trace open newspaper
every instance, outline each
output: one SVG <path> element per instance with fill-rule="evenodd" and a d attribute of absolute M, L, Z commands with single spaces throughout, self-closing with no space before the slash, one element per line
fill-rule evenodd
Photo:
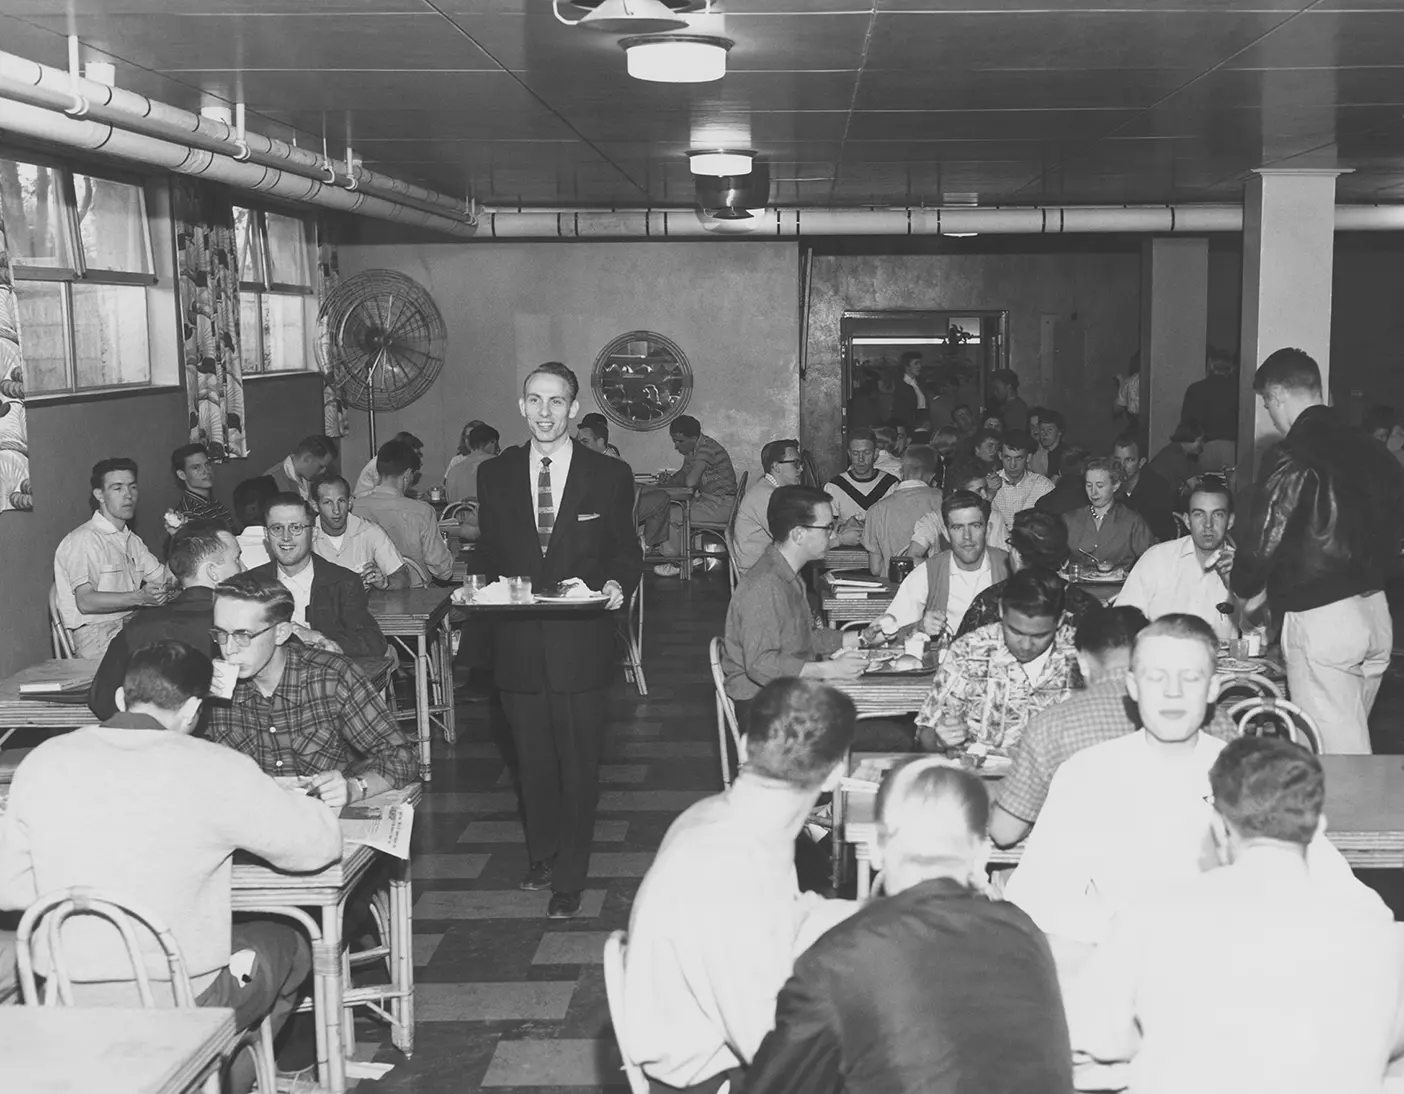
<path fill-rule="evenodd" d="M 365 802 L 343 807 L 340 817 L 344 837 L 350 842 L 367 846 L 402 859 L 409 859 L 414 810 L 412 805 L 406 802 L 385 803 Z"/>

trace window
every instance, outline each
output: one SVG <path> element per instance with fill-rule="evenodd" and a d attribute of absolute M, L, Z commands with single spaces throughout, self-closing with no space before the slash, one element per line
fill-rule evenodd
<path fill-rule="evenodd" d="M 51 163 L 0 158 L 0 194 L 14 274 L 27 394 L 38 395 L 147 384 L 152 382 L 148 289 L 157 284 L 145 192 L 139 181 L 81 173 Z"/>
<path fill-rule="evenodd" d="M 235 207 L 236 253 L 240 274 L 240 332 L 242 365 L 245 375 L 308 370 L 312 367 L 308 351 L 308 303 L 314 291 L 309 224 L 302 218 L 253 208 Z"/>

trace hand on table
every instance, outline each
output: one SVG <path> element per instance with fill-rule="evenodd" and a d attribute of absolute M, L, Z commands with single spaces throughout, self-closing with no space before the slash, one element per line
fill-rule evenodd
<path fill-rule="evenodd" d="M 825 679 L 841 681 L 852 681 L 858 679 L 863 673 L 867 665 L 867 659 L 855 650 L 845 649 L 838 653 L 826 663 Z"/>
<path fill-rule="evenodd" d="M 338 771 L 324 771 L 310 777 L 307 781 L 308 793 L 313 794 L 331 809 L 338 811 L 348 803 L 350 798 L 349 785 L 344 776 Z"/>
<path fill-rule="evenodd" d="M 611 579 L 605 583 L 601 591 L 609 597 L 606 607 L 610 612 L 620 609 L 624 604 L 624 593 L 618 581 Z"/>
<path fill-rule="evenodd" d="M 958 747 L 966 741 L 969 735 L 966 721 L 961 717 L 942 714 L 934 726 L 918 726 L 917 741 L 923 751 L 934 752 Z"/>

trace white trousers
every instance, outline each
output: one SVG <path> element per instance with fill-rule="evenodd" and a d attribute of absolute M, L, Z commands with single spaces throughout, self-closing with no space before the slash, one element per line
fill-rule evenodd
<path fill-rule="evenodd" d="M 1370 754 L 1368 718 L 1390 659 L 1393 635 L 1392 621 L 1383 591 L 1363 596 L 1354 596 L 1304 612 L 1285 612 L 1282 636 L 1291 699 L 1315 721 L 1321 736 L 1323 752 L 1339 754 Z"/>

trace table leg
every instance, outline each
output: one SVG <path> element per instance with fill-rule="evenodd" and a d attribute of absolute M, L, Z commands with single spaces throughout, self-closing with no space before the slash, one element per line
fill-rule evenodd
<path fill-rule="evenodd" d="M 414 977 L 412 915 L 413 901 L 409 861 L 396 863 L 392 871 L 389 884 L 391 913 L 391 978 L 395 993 L 391 1001 L 392 1024 L 391 1029 L 392 1041 L 407 1057 L 412 1055 L 414 1044 Z"/>
<path fill-rule="evenodd" d="M 345 1094 L 347 1045 L 343 1032 L 344 1004 L 343 999 L 345 983 L 343 978 L 342 941 L 343 903 L 322 907 L 323 951 L 319 979 L 322 989 L 321 1007 L 317 1009 L 319 1033 L 319 1056 L 324 1043 L 326 1066 L 321 1075 L 323 1084 L 334 1094 Z"/>
<path fill-rule="evenodd" d="M 452 638 L 452 625 L 447 616 L 441 626 L 437 646 L 438 672 L 436 677 L 440 694 L 436 701 L 442 706 L 442 730 L 445 743 L 451 744 L 456 741 L 456 715 L 453 697 L 453 688 L 452 665 L 453 661 Z"/>
<path fill-rule="evenodd" d="M 871 874 L 869 864 L 869 847 L 864 843 L 857 843 L 855 847 L 856 871 L 856 898 L 860 901 L 866 900 L 870 897 L 871 881 Z"/>
<path fill-rule="evenodd" d="M 416 681 L 416 728 L 420 762 L 420 778 L 427 783 L 431 778 L 431 719 L 430 662 L 427 636 L 421 632 L 416 638 Z"/>
<path fill-rule="evenodd" d="M 683 513 L 681 563 L 681 580 L 688 583 L 691 579 L 692 543 L 690 512 L 690 499 L 684 499 L 682 503 Z"/>

